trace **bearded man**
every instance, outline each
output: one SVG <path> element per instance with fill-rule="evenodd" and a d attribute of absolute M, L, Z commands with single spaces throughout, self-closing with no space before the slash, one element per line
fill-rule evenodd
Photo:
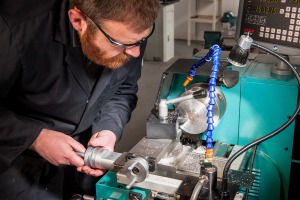
<path fill-rule="evenodd" d="M 83 159 L 75 152 L 85 152 L 87 146 L 102 147 L 113 151 L 115 143 L 120 140 L 123 127 L 128 123 L 131 114 L 137 103 L 138 80 L 141 74 L 141 64 L 147 40 L 154 31 L 154 22 L 157 16 L 160 5 L 159 0 L 1 0 L 0 5 L 0 166 L 0 199 L 28 199 L 33 200 L 68 199 L 75 193 L 93 193 L 95 179 L 104 174 L 104 170 L 92 169 L 84 165 Z"/>

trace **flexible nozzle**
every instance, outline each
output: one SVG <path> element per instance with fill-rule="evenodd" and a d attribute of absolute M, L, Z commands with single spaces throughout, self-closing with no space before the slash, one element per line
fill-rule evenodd
<path fill-rule="evenodd" d="M 205 154 L 205 160 L 208 162 L 212 163 L 213 161 L 213 149 L 206 149 Z"/>
<path fill-rule="evenodd" d="M 190 76 L 187 76 L 185 82 L 184 80 L 183 86 L 186 87 L 189 83 L 189 82 L 193 80 L 194 79 Z"/>

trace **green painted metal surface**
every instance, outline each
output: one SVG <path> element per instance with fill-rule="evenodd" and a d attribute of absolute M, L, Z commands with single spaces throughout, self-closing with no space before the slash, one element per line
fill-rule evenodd
<path fill-rule="evenodd" d="M 148 195 L 150 192 L 150 190 L 134 187 L 129 190 L 126 189 L 126 185 L 118 183 L 117 182 L 117 177 L 115 172 L 112 172 L 108 171 L 96 184 L 96 200 L 108 200 L 106 199 L 115 200 L 126 200 L 131 199 L 129 194 L 140 194 L 142 198 L 142 200 L 146 199 Z"/>
<path fill-rule="evenodd" d="M 251 173 L 255 175 L 255 179 L 251 189 L 249 189 L 248 198 L 248 200 L 264 200 L 285 199 L 280 195 L 284 196 L 282 184 L 282 176 L 278 167 L 272 158 L 266 154 L 260 151 L 257 151 L 255 157 L 254 166 Z M 246 189 L 244 188 L 239 189 L 245 194 L 246 194 Z M 249 172 L 249 168 L 245 171 Z"/>
<path fill-rule="evenodd" d="M 288 120 L 288 117 L 292 115 L 296 107 L 298 91 L 297 84 L 295 78 L 286 78 L 274 75 L 270 73 L 271 68 L 274 64 L 266 63 L 253 62 L 248 68 L 246 72 L 240 80 L 241 84 L 240 118 L 239 127 L 239 145 L 245 145 L 254 140 L 270 133 L 279 127 Z M 275 166 L 277 167 L 280 179 L 281 193 L 280 195 L 274 195 L 274 192 L 269 192 L 272 186 L 275 188 L 277 186 L 271 181 L 272 177 L 268 176 L 264 176 L 264 178 L 270 179 L 269 184 L 260 184 L 261 190 L 268 193 L 268 198 L 264 197 L 263 199 L 283 199 L 279 197 L 282 195 L 284 199 L 288 199 L 289 179 L 290 173 L 294 128 L 294 122 L 290 126 L 274 137 L 264 142 L 258 146 L 259 150 L 270 157 L 273 161 Z M 255 166 L 258 169 L 267 167 L 265 162 L 261 162 Z M 269 169 L 265 169 L 265 173 L 267 173 Z"/>

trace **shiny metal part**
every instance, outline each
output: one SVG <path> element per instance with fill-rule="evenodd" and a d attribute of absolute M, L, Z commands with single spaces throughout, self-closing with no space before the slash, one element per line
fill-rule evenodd
<path fill-rule="evenodd" d="M 180 128 L 186 132 L 192 134 L 198 134 L 205 131 L 207 127 L 207 122 L 206 124 L 207 119 L 206 114 L 207 113 L 205 105 L 197 100 L 193 99 L 191 99 L 180 103 L 176 108 L 179 114 L 178 121 L 179 119 Z"/>
<path fill-rule="evenodd" d="M 80 152 L 76 152 L 77 155 L 83 158 L 84 158 L 85 154 L 85 153 Z"/>
<path fill-rule="evenodd" d="M 158 161 L 163 157 L 165 153 L 170 152 L 174 147 L 174 140 L 166 139 L 155 139 L 143 138 L 128 152 L 131 153 L 139 155 L 146 157 L 152 157 L 157 158 L 157 162 Z"/>
<path fill-rule="evenodd" d="M 205 186 L 208 181 L 208 178 L 206 176 L 202 176 L 197 183 L 192 193 L 190 200 L 197 200 L 198 198 L 198 196 L 203 187 Z"/>
<path fill-rule="evenodd" d="M 200 170 L 200 162 L 204 160 L 205 156 L 205 146 L 200 146 L 196 149 L 192 148 L 191 146 L 183 145 L 178 141 L 174 140 L 162 139 L 154 139 L 142 138 L 129 152 L 135 154 L 145 157 L 151 157 L 156 158 L 157 164 L 157 169 L 162 171 L 169 172 L 174 172 L 182 174 L 188 174 L 194 176 L 199 176 Z M 235 145 L 234 147 L 230 148 L 225 148 L 227 145 L 217 142 L 214 148 L 215 155 L 228 155 L 230 152 L 230 156 L 234 154 L 238 149 L 242 148 L 242 146 Z M 223 170 L 228 158 L 221 156 L 213 156 L 213 164 L 217 167 L 218 171 L 217 174 L 218 178 L 222 178 L 222 174 Z M 237 158 L 232 164 L 230 168 L 234 170 L 239 170 L 243 167 L 244 161 L 246 154 L 244 153 Z"/>
<path fill-rule="evenodd" d="M 145 159 L 140 157 L 136 157 L 129 160 L 125 163 L 123 171 L 128 179 L 131 180 L 129 184 L 126 187 L 126 189 L 130 189 L 136 181 L 137 182 L 141 182 L 145 180 L 149 173 L 149 168 L 148 163 Z"/>
<path fill-rule="evenodd" d="M 137 183 L 137 182 L 132 185 L 134 186 L 152 190 L 162 192 L 169 194 L 175 194 L 177 190 L 182 182 L 182 180 L 161 176 L 152 174 L 149 174 L 145 180 L 141 182 Z M 131 183 L 131 180 L 126 177 L 128 176 L 125 175 L 123 170 L 121 170 L 121 171 L 117 173 L 117 179 L 119 183 L 127 184 Z"/>
<path fill-rule="evenodd" d="M 85 165 L 97 169 L 101 169 L 112 170 L 114 167 L 114 161 L 122 155 L 121 153 L 113 152 L 110 151 L 104 148 L 94 147 L 88 147 L 84 155 L 84 161 Z"/>
<path fill-rule="evenodd" d="M 199 176 L 200 165 L 200 161 L 204 159 L 205 155 L 205 151 L 201 151 L 201 147 L 199 147 L 199 149 L 195 151 L 191 146 L 183 145 L 179 142 L 178 142 L 170 153 L 166 153 L 162 159 L 158 162 L 158 169 L 160 169 L 166 171 L 177 172 L 189 174 L 194 174 L 194 176 Z"/>
<path fill-rule="evenodd" d="M 206 109 L 209 104 L 209 97 L 205 97 L 207 98 L 192 99 L 184 101 L 175 106 L 178 113 L 178 121 L 181 129 L 188 133 L 192 134 L 196 134 L 203 133 L 207 128 L 207 111 Z M 224 114 L 226 109 L 226 100 L 224 95 L 220 89 L 217 86 L 215 92 L 216 96 L 215 101 L 216 99 L 216 103 L 214 106 L 214 115 L 213 119 L 214 121 L 213 125 L 216 127 L 220 120 Z M 208 84 L 202 83 L 196 83 L 189 87 L 186 92 L 184 92 L 181 96 L 189 95 L 199 90 L 208 89 Z"/>
<path fill-rule="evenodd" d="M 154 199 L 170 200 L 176 200 L 180 199 L 180 196 L 175 194 L 169 194 L 161 192 L 159 192 L 152 190 L 152 197 L 156 198 Z"/>

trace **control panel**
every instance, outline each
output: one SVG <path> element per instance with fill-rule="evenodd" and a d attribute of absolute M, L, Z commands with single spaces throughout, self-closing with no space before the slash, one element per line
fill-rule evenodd
<path fill-rule="evenodd" d="M 240 10 L 242 15 L 240 24 L 239 35 L 245 35 L 249 34 L 255 41 L 260 41 L 266 43 L 273 44 L 275 45 L 271 47 L 276 51 L 277 45 L 282 45 L 288 47 L 299 48 L 300 42 L 300 0 L 249 0 L 245 1 L 241 1 Z M 291 54 L 287 52 L 286 54 Z"/>

